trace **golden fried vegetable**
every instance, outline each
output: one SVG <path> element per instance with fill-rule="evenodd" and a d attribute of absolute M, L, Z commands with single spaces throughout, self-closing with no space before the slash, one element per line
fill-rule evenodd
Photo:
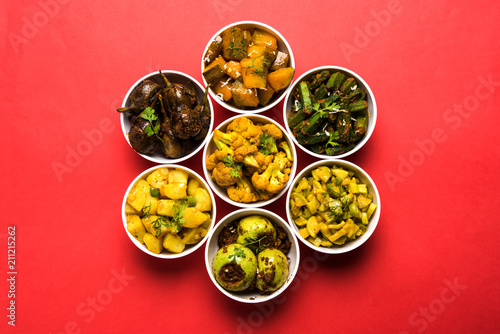
<path fill-rule="evenodd" d="M 209 192 L 198 179 L 193 177 L 186 171 L 178 168 L 162 167 L 150 173 L 136 183 L 127 196 L 127 202 L 125 206 L 125 212 L 127 216 L 126 228 L 131 235 L 146 246 L 153 253 L 160 254 L 164 248 L 167 252 L 176 253 L 182 252 L 187 244 L 191 245 L 200 241 L 205 237 L 212 222 L 212 200 Z"/>
<path fill-rule="evenodd" d="M 233 84 L 231 88 L 232 97 L 234 102 L 236 106 L 241 107 L 255 107 L 259 104 L 259 100 L 257 95 L 257 91 L 255 89 L 246 87 L 241 81 L 237 80 Z"/>
<path fill-rule="evenodd" d="M 215 94 L 221 98 L 225 101 L 229 101 L 232 97 L 232 92 L 231 88 L 232 86 L 232 82 L 231 78 L 227 77 L 222 77 L 219 81 L 212 86 L 213 91 L 214 90 Z"/>
<path fill-rule="evenodd" d="M 267 77 L 268 79 L 269 85 L 276 91 L 278 91 L 286 88 L 291 82 L 293 78 L 295 71 L 293 67 L 286 67 L 269 73 Z"/>
<path fill-rule="evenodd" d="M 267 84 L 268 66 L 271 64 L 266 62 L 266 55 L 262 55 L 254 58 L 245 58 L 241 60 L 242 75 L 243 83 L 246 88 L 257 88 L 262 89 L 266 88 Z"/>
<path fill-rule="evenodd" d="M 283 138 L 283 131 L 274 124 L 254 124 L 248 117 L 242 116 L 236 118 L 226 126 L 226 131 L 215 130 L 213 138 L 217 150 L 206 158 L 206 169 L 212 170 L 212 180 L 220 186 L 225 188 L 230 199 L 243 203 L 249 203 L 267 200 L 273 197 L 282 190 L 288 181 L 293 163 L 293 157 L 287 142 Z M 229 152 L 228 156 L 221 156 L 220 152 Z"/>
<path fill-rule="evenodd" d="M 223 187 L 227 187 L 235 184 L 242 174 L 241 170 L 239 170 L 231 166 L 226 165 L 224 162 L 219 162 L 212 172 L 212 177 L 217 184 Z"/>
<path fill-rule="evenodd" d="M 203 188 L 197 188 L 195 191 L 194 197 L 196 200 L 196 204 L 195 208 L 200 211 L 204 212 L 213 210 L 212 209 L 212 201 L 210 196 L 207 190 Z"/>
<path fill-rule="evenodd" d="M 128 215 L 127 218 L 127 231 L 136 239 L 141 243 L 144 243 L 144 236 L 146 232 L 145 228 L 139 216 L 140 215 Z"/>
<path fill-rule="evenodd" d="M 289 203 L 293 220 L 299 228 L 299 234 L 305 239 L 317 246 L 330 247 L 337 245 L 342 245 L 364 234 L 370 218 L 377 207 L 373 202 L 373 195 L 369 193 L 366 184 L 361 183 L 355 176 L 353 171 L 348 170 L 335 166 L 331 167 L 322 165 L 316 168 L 299 180 L 292 190 Z"/>
<path fill-rule="evenodd" d="M 178 234 L 168 233 L 164 237 L 162 246 L 168 251 L 172 253 L 181 253 L 185 248 L 185 244 Z"/>
<path fill-rule="evenodd" d="M 149 183 L 145 180 L 139 180 L 136 185 L 132 188 L 127 197 L 127 203 L 133 208 L 137 211 L 141 212 L 145 204 L 146 200 L 150 192 L 150 187 Z"/>
<path fill-rule="evenodd" d="M 193 228 L 197 227 L 202 224 L 206 221 L 207 217 L 204 213 L 198 210 L 194 207 L 188 207 L 184 209 L 184 217 L 183 227 L 189 228 Z"/>
<path fill-rule="evenodd" d="M 195 228 L 186 228 L 182 235 L 182 242 L 187 245 L 194 244 L 198 242 L 206 236 L 207 232 L 207 230 L 200 226 L 199 226 Z"/>
<path fill-rule="evenodd" d="M 156 237 L 152 234 L 147 232 L 144 236 L 144 242 L 150 252 L 157 254 L 161 253 L 163 249 L 162 244 L 162 240 Z"/>
<path fill-rule="evenodd" d="M 231 105 L 241 109 L 249 109 L 256 108 L 260 105 L 267 106 L 277 91 L 285 89 L 291 82 L 294 74 L 293 67 L 289 65 L 290 55 L 283 51 L 278 50 L 278 39 L 274 34 L 259 28 L 255 29 L 249 29 L 238 26 L 233 26 L 226 29 L 212 40 L 205 54 L 202 73 L 205 80 L 211 87 L 217 97 Z"/>
<path fill-rule="evenodd" d="M 226 74 L 230 77 L 235 80 L 241 80 L 242 78 L 242 66 L 240 62 L 234 61 L 231 60 L 225 64 L 225 68 Z"/>
<path fill-rule="evenodd" d="M 277 49 L 277 41 L 276 37 L 272 34 L 263 30 L 259 29 L 255 29 L 252 35 L 252 41 L 254 45 L 261 45 L 269 47 L 273 49 Z"/>

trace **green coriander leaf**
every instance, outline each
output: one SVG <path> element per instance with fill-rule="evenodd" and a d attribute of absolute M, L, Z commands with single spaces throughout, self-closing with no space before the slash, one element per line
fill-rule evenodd
<path fill-rule="evenodd" d="M 148 205 L 143 208 L 144 216 L 144 217 L 149 218 L 150 213 L 151 205 Z"/>
<path fill-rule="evenodd" d="M 338 141 L 340 137 L 338 130 L 333 132 L 330 132 L 330 136 L 328 141 L 325 146 L 327 154 L 332 155 L 334 154 L 333 149 L 335 147 L 339 145 Z"/>
<path fill-rule="evenodd" d="M 142 118 L 148 120 L 152 125 L 154 121 L 158 119 L 158 117 L 155 113 L 155 111 L 153 108 L 149 107 L 147 107 L 141 114 L 141 116 Z"/>
<path fill-rule="evenodd" d="M 234 253 L 229 255 L 228 258 L 231 262 L 236 262 L 236 260 L 238 257 L 241 258 L 246 258 L 246 255 L 243 248 L 238 247 L 234 247 L 235 252 Z"/>
<path fill-rule="evenodd" d="M 163 142 L 163 140 L 160 136 L 160 132 L 161 126 L 160 122 L 158 121 L 158 117 L 155 113 L 154 109 L 150 107 L 147 107 L 140 115 L 143 119 L 147 120 L 151 125 L 146 126 L 144 129 L 145 134 L 150 137 L 154 135 Z"/>
<path fill-rule="evenodd" d="M 145 132 L 147 136 L 151 137 L 151 136 L 155 135 L 155 133 L 151 126 L 148 125 L 148 127 L 147 125 L 144 129 L 144 133 Z"/>
<path fill-rule="evenodd" d="M 233 177 L 239 177 L 242 166 L 239 164 L 237 164 L 231 156 L 228 155 L 223 157 L 223 161 L 226 166 L 232 169 L 230 171 L 230 176 Z"/>
<path fill-rule="evenodd" d="M 260 147 L 259 152 L 260 152 L 267 156 L 267 155 L 271 154 L 271 145 L 272 145 L 271 141 L 271 136 L 267 134 L 263 134 L 259 136 L 259 145 Z"/>

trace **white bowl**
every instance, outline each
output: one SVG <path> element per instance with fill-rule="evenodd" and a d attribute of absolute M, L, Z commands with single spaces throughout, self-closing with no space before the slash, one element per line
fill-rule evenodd
<path fill-rule="evenodd" d="M 210 187 L 216 194 L 218 196 L 226 202 L 233 205 L 244 208 L 252 208 L 261 207 L 273 203 L 285 194 L 295 175 L 297 167 L 297 154 L 289 133 L 277 122 L 266 116 L 249 114 L 247 115 L 239 115 L 231 117 L 220 124 L 216 129 L 224 132 L 228 124 L 240 117 L 246 117 L 252 121 L 255 124 L 259 123 L 266 124 L 272 123 L 278 126 L 283 133 L 283 138 L 287 141 L 294 159 L 289 177 L 289 180 L 282 190 L 269 200 L 250 203 L 241 203 L 230 199 L 225 188 L 220 186 L 212 180 L 211 173 L 206 167 L 206 160 L 217 148 L 212 140 L 213 136 L 213 133 L 210 134 L 209 139 L 204 148 L 203 155 L 203 169 L 205 178 Z"/>
<path fill-rule="evenodd" d="M 348 252 L 359 247 L 369 239 L 375 230 L 379 222 L 381 209 L 380 196 L 375 184 L 369 175 L 362 169 L 358 166 L 350 162 L 338 159 L 331 159 L 312 163 L 301 171 L 294 180 L 288 191 L 286 201 L 286 211 L 287 219 L 298 239 L 302 241 L 305 245 L 318 252 L 329 254 L 338 254 Z M 330 167 L 334 165 L 338 166 L 348 170 L 354 170 L 356 178 L 367 185 L 368 192 L 373 195 L 373 203 L 378 206 L 369 221 L 366 232 L 361 236 L 340 246 L 334 245 L 330 247 L 315 246 L 310 242 L 302 237 L 299 233 L 299 229 L 293 220 L 290 210 L 290 200 L 292 191 L 298 181 L 305 176 L 310 175 L 311 171 L 320 166 L 326 166 Z"/>
<path fill-rule="evenodd" d="M 208 134 L 212 131 L 214 123 L 213 106 L 211 100 L 208 99 L 209 108 L 210 108 L 212 116 L 207 135 L 204 140 L 200 142 L 196 148 L 195 148 L 188 154 L 179 158 L 166 158 L 159 148 L 154 154 L 150 155 L 143 154 L 135 152 L 144 158 L 153 162 L 163 164 L 174 163 L 178 163 L 186 160 L 193 156 L 202 149 L 208 138 Z M 192 84 L 198 96 L 198 102 L 201 102 L 203 96 L 205 91 L 203 86 L 200 83 L 190 76 L 181 72 L 170 70 L 162 70 L 161 72 L 165 75 L 170 82 L 182 84 L 190 86 Z M 129 97 L 135 88 L 143 81 L 147 79 L 151 79 L 162 85 L 163 80 L 158 70 L 142 77 L 133 84 L 125 96 L 121 107 L 131 106 Z M 128 134 L 130 130 L 132 122 L 130 121 L 128 113 L 120 113 L 120 119 L 121 127 L 125 138 L 130 145 Z"/>
<path fill-rule="evenodd" d="M 300 249 L 296 238 L 290 226 L 278 215 L 270 211 L 258 207 L 253 209 L 240 209 L 229 214 L 224 217 L 209 234 L 207 243 L 205 247 L 205 258 L 206 268 L 211 279 L 215 286 L 225 295 L 234 300 L 245 303 L 258 303 L 268 301 L 276 297 L 286 290 L 293 280 L 298 270 L 300 259 Z M 288 277 L 283 286 L 273 293 L 262 295 L 255 291 L 247 292 L 234 292 L 224 289 L 217 281 L 214 276 L 212 269 L 212 262 L 215 255 L 219 249 L 218 242 L 218 237 L 224 227 L 233 222 L 252 215 L 260 215 L 270 220 L 274 225 L 282 227 L 287 234 L 291 244 L 290 252 L 286 255 L 289 260 L 289 272 Z"/>
<path fill-rule="evenodd" d="M 274 28 L 266 24 L 255 21 L 241 21 L 232 23 L 224 27 L 214 34 L 205 47 L 201 61 L 201 71 L 203 72 L 207 64 L 205 62 L 205 55 L 211 43 L 217 36 L 221 35 L 223 31 L 231 27 L 237 26 L 243 28 L 258 28 L 264 31 L 271 33 L 276 37 L 278 45 L 278 50 L 289 54 L 289 62 L 288 66 L 295 68 L 295 60 L 290 46 L 284 37 Z M 223 107 L 237 113 L 260 113 L 270 109 L 277 105 L 285 96 L 290 91 L 291 86 L 290 84 L 287 88 L 280 91 L 274 95 L 266 106 L 259 106 L 255 108 L 250 108 L 242 109 L 225 101 L 215 94 L 212 89 L 209 89 L 209 93 L 215 101 Z M 203 82 L 206 88 L 207 83 L 203 75 L 202 76 Z"/>
<path fill-rule="evenodd" d="M 167 165 L 159 165 L 149 168 L 138 175 L 130 184 L 124 195 L 121 208 L 123 226 L 126 233 L 135 246 L 145 253 L 154 257 L 165 259 L 173 259 L 183 257 L 194 252 L 203 245 L 215 223 L 216 217 L 216 202 L 212 191 L 203 178 L 194 171 L 184 166 L 173 164 L 169 164 Z M 207 190 L 210 196 L 212 202 L 211 219 L 210 227 L 206 236 L 196 244 L 186 245 L 186 248 L 180 253 L 176 254 L 168 252 L 164 249 L 160 254 L 153 253 L 147 249 L 146 245 L 142 244 L 135 238 L 131 235 L 127 229 L 127 216 L 125 212 L 125 207 L 127 203 L 127 196 L 136 183 L 141 179 L 145 179 L 148 175 L 156 170 L 164 167 L 169 168 L 182 170 L 189 173 L 189 179 L 193 178 L 199 181 L 203 188 Z"/>
<path fill-rule="evenodd" d="M 320 66 L 312 69 L 306 72 L 296 79 L 287 93 L 283 107 L 284 124 L 294 143 L 305 152 L 317 158 L 324 159 L 343 158 L 356 152 L 369 140 L 374 130 L 377 118 L 377 107 L 374 95 L 371 89 L 361 76 L 349 69 L 337 66 Z M 338 155 L 332 156 L 325 154 L 318 154 L 301 145 L 293 134 L 288 124 L 288 118 L 293 102 L 293 92 L 303 80 L 307 80 L 323 70 L 329 70 L 332 72 L 338 71 L 343 73 L 347 76 L 350 76 L 356 79 L 358 85 L 366 89 L 367 95 L 368 108 L 369 116 L 366 134 L 355 146 L 354 148 L 347 152 Z"/>

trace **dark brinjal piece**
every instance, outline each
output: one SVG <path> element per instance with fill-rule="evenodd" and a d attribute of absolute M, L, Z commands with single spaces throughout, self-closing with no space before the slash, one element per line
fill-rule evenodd
<path fill-rule="evenodd" d="M 195 90 L 190 88 L 183 84 L 171 83 L 162 72 L 160 72 L 163 79 L 166 85 L 163 91 L 166 99 L 170 108 L 174 109 L 181 105 L 186 105 L 192 107 L 196 103 L 197 99 L 197 95 Z"/>
<path fill-rule="evenodd" d="M 127 107 L 122 107 L 117 109 L 118 112 L 130 112 L 135 115 L 137 115 L 143 111 L 143 110 L 151 105 L 156 97 L 156 94 L 161 90 L 161 86 L 153 80 L 146 79 L 141 82 L 131 93 L 129 98 L 131 105 Z"/>
<path fill-rule="evenodd" d="M 190 146 L 189 142 L 180 140 L 172 136 L 165 132 L 162 136 L 162 141 L 161 145 L 162 151 L 165 157 L 174 159 L 179 158 L 184 156 L 190 152 Z"/>
<path fill-rule="evenodd" d="M 138 116 L 133 121 L 128 135 L 130 144 L 135 151 L 142 154 L 150 154 L 154 153 L 158 146 L 159 140 L 157 136 L 153 135 L 149 136 L 145 131 L 146 128 L 151 126 L 150 122 L 142 117 Z"/>
<path fill-rule="evenodd" d="M 174 134 L 172 126 L 172 121 L 169 115 L 171 113 L 165 109 L 165 102 L 160 95 L 159 103 L 160 105 L 160 112 L 162 121 L 161 126 L 161 148 L 164 155 L 168 158 L 178 158 L 184 156 L 190 152 L 190 146 L 185 143 L 177 138 Z M 168 103 L 167 106 L 168 109 Z"/>
<path fill-rule="evenodd" d="M 175 112 L 171 115 L 172 125 L 172 129 L 174 134 L 177 138 L 185 140 L 195 136 L 201 131 L 202 127 L 201 121 L 199 115 L 199 113 L 185 105 L 180 105 Z"/>
<path fill-rule="evenodd" d="M 211 118 L 211 113 L 208 102 L 208 90 L 209 86 L 207 86 L 202 100 L 194 109 L 198 114 L 200 119 L 201 125 L 201 129 L 199 133 L 194 137 L 194 140 L 203 140 L 206 136 L 208 132 L 210 126 Z"/>

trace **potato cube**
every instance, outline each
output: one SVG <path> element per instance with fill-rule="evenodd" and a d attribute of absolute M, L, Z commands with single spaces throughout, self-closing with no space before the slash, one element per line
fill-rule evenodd
<path fill-rule="evenodd" d="M 179 235 L 171 233 L 167 233 L 163 240 L 163 247 L 168 251 L 172 253 L 180 253 L 185 249 L 185 245 Z"/>
<path fill-rule="evenodd" d="M 207 220 L 207 218 L 206 214 L 198 210 L 194 207 L 186 207 L 184 211 L 184 218 L 183 227 L 190 228 L 194 228 L 200 225 Z"/>
<path fill-rule="evenodd" d="M 372 200 L 366 197 L 361 194 L 357 196 L 357 199 L 358 207 L 361 209 L 367 208 L 372 202 Z"/>
<path fill-rule="evenodd" d="M 146 180 L 142 179 L 137 182 L 137 183 L 131 190 L 127 196 L 127 203 L 137 211 L 141 211 L 143 208 L 146 201 L 148 195 L 150 195 L 150 188 L 149 184 Z"/>
<path fill-rule="evenodd" d="M 328 224 L 324 223 L 321 223 L 320 226 L 320 230 L 322 234 L 325 238 L 327 238 L 333 234 L 328 227 Z"/>
<path fill-rule="evenodd" d="M 184 244 L 193 244 L 197 243 L 206 236 L 207 232 L 208 231 L 200 226 L 199 226 L 195 228 L 187 228 L 183 229 L 185 230 L 183 234 L 182 240 Z"/>
<path fill-rule="evenodd" d="M 342 228 L 327 238 L 332 242 L 338 244 L 336 241 L 340 238 L 344 236 L 346 234 L 346 230 Z"/>
<path fill-rule="evenodd" d="M 187 188 L 187 192 L 188 196 L 195 196 L 195 192 L 197 188 L 201 187 L 200 181 L 196 179 L 193 178 L 189 180 Z"/>
<path fill-rule="evenodd" d="M 137 215 L 127 215 L 127 231 L 136 239 L 142 244 L 144 243 L 144 236 L 146 232 L 145 228 L 139 216 Z"/>
<path fill-rule="evenodd" d="M 205 229 L 209 231 L 212 221 L 211 215 L 209 213 L 205 212 L 206 219 L 201 225 L 197 226 Z"/>
<path fill-rule="evenodd" d="M 154 188 L 159 189 L 162 184 L 166 184 L 168 181 L 169 168 L 164 167 L 156 170 L 150 174 L 148 176 L 146 179 L 150 186 Z"/>
<path fill-rule="evenodd" d="M 140 212 L 136 210 L 128 203 L 126 203 L 125 206 L 125 214 L 127 215 L 136 214 L 140 214 Z"/>
<path fill-rule="evenodd" d="M 372 202 L 372 203 L 369 204 L 367 212 L 368 219 L 370 219 L 372 215 L 375 211 L 377 207 L 377 205 Z"/>
<path fill-rule="evenodd" d="M 335 168 L 337 169 L 332 169 L 332 174 L 336 176 L 337 177 L 341 178 L 343 180 L 348 177 L 348 173 L 347 171 L 342 169 L 339 169 Z"/>
<path fill-rule="evenodd" d="M 152 234 L 147 232 L 144 236 L 144 242 L 150 252 L 157 254 L 161 253 L 163 249 L 162 245 L 162 241 L 161 239 L 156 237 Z"/>
<path fill-rule="evenodd" d="M 295 224 L 296 224 L 301 227 L 306 225 L 307 223 L 307 219 L 303 218 L 305 217 L 300 216 L 294 219 Z"/>
<path fill-rule="evenodd" d="M 158 203 L 157 214 L 160 215 L 164 216 L 173 217 L 175 213 L 175 212 L 173 208 L 176 203 L 176 201 L 167 199 L 162 199 L 158 201 Z"/>
<path fill-rule="evenodd" d="M 146 200 L 144 204 L 143 211 L 144 213 L 155 214 L 157 213 L 157 208 L 159 199 L 148 194 L 146 198 Z"/>
<path fill-rule="evenodd" d="M 187 184 L 188 182 L 189 175 L 186 171 L 178 169 L 173 169 L 172 171 L 171 169 L 168 175 L 168 183 L 183 183 Z"/>
<path fill-rule="evenodd" d="M 195 191 L 194 197 L 196 198 L 196 204 L 195 208 L 200 211 L 211 211 L 212 207 L 212 201 L 210 196 L 207 190 L 203 188 L 197 188 Z"/>
<path fill-rule="evenodd" d="M 161 218 L 160 217 L 155 215 L 150 215 L 150 216 L 142 218 L 142 222 L 147 232 L 148 232 L 159 238 L 163 237 L 167 232 L 170 232 L 171 228 L 169 227 L 165 227 L 164 225 L 158 224 L 156 225 L 159 225 L 159 231 L 156 230 L 153 225 L 153 221 L 154 222 Z"/>
<path fill-rule="evenodd" d="M 185 198 L 187 195 L 187 182 L 185 183 L 173 182 L 171 183 L 165 184 L 161 186 L 160 191 L 160 192 L 163 197 L 167 197 L 171 199 L 177 200 Z"/>

